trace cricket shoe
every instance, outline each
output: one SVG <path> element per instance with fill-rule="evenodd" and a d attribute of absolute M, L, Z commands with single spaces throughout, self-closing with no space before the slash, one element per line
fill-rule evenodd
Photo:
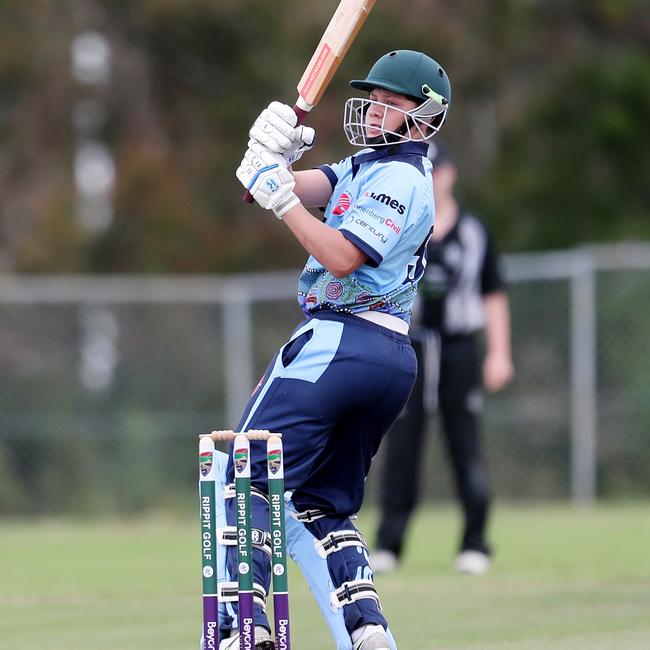
<path fill-rule="evenodd" d="M 391 646 L 383 627 L 379 625 L 367 625 L 353 632 L 353 650 L 391 650 Z"/>
<path fill-rule="evenodd" d="M 275 650 L 275 645 L 268 631 L 262 626 L 255 626 L 255 650 Z M 239 633 L 237 630 L 233 630 L 233 634 L 229 637 L 221 641 L 219 645 L 219 650 L 239 650 Z"/>
<path fill-rule="evenodd" d="M 461 573 L 471 575 L 483 575 L 489 570 L 491 563 L 489 555 L 479 551 L 471 550 L 467 550 L 460 553 L 456 559 L 455 564 L 456 570 Z"/>

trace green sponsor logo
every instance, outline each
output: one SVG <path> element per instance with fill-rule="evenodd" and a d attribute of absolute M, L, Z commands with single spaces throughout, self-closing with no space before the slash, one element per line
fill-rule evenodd
<path fill-rule="evenodd" d="M 233 458 L 234 460 L 235 470 L 239 473 L 243 472 L 246 467 L 248 463 L 248 450 L 244 448 L 234 450 Z"/>
<path fill-rule="evenodd" d="M 269 470 L 272 474 L 276 474 L 279 470 L 281 466 L 282 460 L 282 454 L 281 450 L 277 449 L 278 450 L 269 450 L 267 457 L 267 462 Z"/>
<path fill-rule="evenodd" d="M 200 472 L 203 477 L 207 476 L 210 471 L 212 467 L 213 461 L 213 456 L 212 452 L 208 451 L 209 452 L 201 452 L 199 455 L 199 466 Z"/>

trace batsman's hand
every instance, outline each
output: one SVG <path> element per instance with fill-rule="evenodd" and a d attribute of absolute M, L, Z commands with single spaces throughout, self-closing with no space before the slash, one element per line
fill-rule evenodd
<path fill-rule="evenodd" d="M 294 111 L 290 106 L 274 101 L 265 109 L 255 121 L 249 132 L 250 139 L 249 146 L 256 142 L 262 145 L 272 152 L 281 154 L 289 165 L 295 163 L 305 152 L 314 146 L 316 137 L 315 131 L 312 127 L 297 126 L 297 117 Z"/>
<path fill-rule="evenodd" d="M 265 147 L 258 143 L 254 143 L 247 150 L 236 172 L 236 176 L 261 207 L 273 211 L 279 220 L 285 213 L 300 202 L 293 190 L 295 186 L 295 179 L 287 167 L 287 162 L 281 154 L 272 152 Z"/>

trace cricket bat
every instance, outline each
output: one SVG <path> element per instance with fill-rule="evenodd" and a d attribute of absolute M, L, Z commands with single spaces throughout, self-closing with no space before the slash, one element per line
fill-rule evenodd
<path fill-rule="evenodd" d="M 365 21 L 376 0 L 341 0 L 297 86 L 298 98 L 294 106 L 294 110 L 298 119 L 298 124 L 302 124 L 307 115 L 317 104 L 330 82 L 348 50 Z M 252 203 L 253 199 L 249 192 L 245 192 L 244 201 Z"/>

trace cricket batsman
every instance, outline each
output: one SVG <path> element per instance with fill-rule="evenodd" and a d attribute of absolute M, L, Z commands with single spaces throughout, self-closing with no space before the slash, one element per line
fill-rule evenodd
<path fill-rule="evenodd" d="M 382 611 L 369 564 L 367 545 L 352 520 L 362 505 L 366 475 L 382 438 L 405 405 L 416 376 L 416 358 L 408 335 L 413 301 L 426 264 L 426 247 L 435 220 L 431 168 L 427 155 L 428 143 L 443 125 L 451 100 L 451 84 L 442 66 L 421 51 L 394 50 L 379 58 L 364 79 L 350 81 L 350 85 L 364 95 L 347 100 L 344 112 L 344 132 L 350 144 L 360 149 L 343 160 L 298 172 L 291 167 L 314 142 L 314 129 L 298 126 L 293 108 L 275 101 L 262 111 L 250 130 L 250 139 L 236 176 L 259 205 L 291 232 L 309 256 L 298 283 L 298 301 L 306 317 L 271 361 L 237 425 L 237 430 L 265 429 L 283 433 L 286 485 L 293 525 L 289 530 L 288 550 L 310 582 L 339 650 L 396 650 L 396 645 Z M 256 650 L 274 648 L 263 602 L 271 581 L 268 555 L 258 548 L 254 549 L 254 584 L 262 597 L 256 606 Z M 252 484 L 260 493 L 252 498 L 253 528 L 268 530 L 264 444 L 252 441 Z M 221 650 L 238 647 L 237 602 L 229 602 L 223 624 Z M 236 547 L 227 546 L 226 571 L 230 580 L 237 580 Z M 235 503 L 227 498 L 224 511 L 229 525 L 235 525 Z M 324 219 L 315 217 L 307 208 L 324 209 Z M 233 482 L 232 459 L 227 469 L 226 481 Z"/>

